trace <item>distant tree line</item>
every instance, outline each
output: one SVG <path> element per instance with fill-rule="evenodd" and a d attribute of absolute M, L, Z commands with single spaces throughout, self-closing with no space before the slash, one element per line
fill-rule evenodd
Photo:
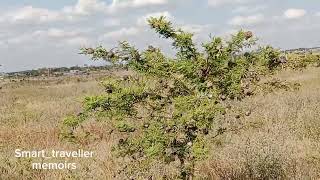
<path fill-rule="evenodd" d="M 86 66 L 79 66 L 65 67 L 45 68 L 36 69 L 23 71 L 19 71 L 7 73 L 6 72 L 6 76 L 11 77 L 29 77 L 48 76 L 53 76 L 62 75 L 75 71 L 82 72 L 86 72 L 88 73 L 97 71 L 110 70 L 116 68 L 118 68 L 119 65 L 115 65 L 99 66 L 90 66 L 84 65 Z"/>

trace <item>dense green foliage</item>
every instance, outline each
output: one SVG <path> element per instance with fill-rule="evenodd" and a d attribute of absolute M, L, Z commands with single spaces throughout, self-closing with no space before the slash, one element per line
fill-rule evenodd
<path fill-rule="evenodd" d="M 91 56 L 93 60 L 101 59 L 115 63 L 125 64 L 133 71 L 133 75 L 120 78 L 112 77 L 106 79 L 102 84 L 105 89 L 105 94 L 98 96 L 87 97 L 84 102 L 84 112 L 77 116 L 73 116 L 65 119 L 64 126 L 70 130 L 63 134 L 67 137 L 72 137 L 73 129 L 89 117 L 97 117 L 108 122 L 123 135 L 118 144 L 114 149 L 116 154 L 123 157 L 129 157 L 136 160 L 136 167 L 150 163 L 154 161 L 168 163 L 179 160 L 181 174 L 180 178 L 187 179 L 193 175 L 194 167 L 196 161 L 206 157 L 208 150 L 207 142 L 208 138 L 221 134 L 225 131 L 221 129 L 217 132 L 212 132 L 214 119 L 220 114 L 225 115 L 225 110 L 221 102 L 227 99 L 240 99 L 253 94 L 251 89 L 260 81 L 260 77 L 273 72 L 282 64 L 279 51 L 270 47 L 256 47 L 256 39 L 251 32 L 240 31 L 228 40 L 224 40 L 219 37 L 214 37 L 202 44 L 202 48 L 198 48 L 192 39 L 193 34 L 174 28 L 171 23 L 164 17 L 152 18 L 148 20 L 150 27 L 156 31 L 161 37 L 172 40 L 172 45 L 177 53 L 175 58 L 169 58 L 156 47 L 150 46 L 144 51 L 140 52 L 127 42 L 120 42 L 118 47 L 108 50 L 102 47 L 81 49 L 82 53 Z"/>

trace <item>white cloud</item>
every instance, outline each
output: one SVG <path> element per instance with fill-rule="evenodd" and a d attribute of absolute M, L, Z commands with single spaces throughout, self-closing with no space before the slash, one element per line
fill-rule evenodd
<path fill-rule="evenodd" d="M 237 16 L 231 19 L 229 22 L 230 25 L 238 26 L 247 25 L 251 25 L 258 24 L 264 21 L 264 15 L 260 14 L 255 14 L 257 15 L 245 16 Z"/>
<path fill-rule="evenodd" d="M 168 3 L 168 1 L 166 0 L 133 0 L 133 2 L 132 2 L 134 6 L 139 6 L 154 5 L 159 5 Z"/>
<path fill-rule="evenodd" d="M 6 42 L 9 44 L 19 44 L 23 43 L 27 41 L 29 41 L 33 39 L 33 38 L 32 34 L 30 37 L 30 34 L 23 34 L 21 35 L 12 37 L 8 38 L 7 38 Z"/>
<path fill-rule="evenodd" d="M 66 39 L 66 43 L 70 44 L 68 45 L 77 46 L 85 46 L 91 43 L 90 39 L 86 38 L 87 37 L 78 36 L 77 37 L 73 37 L 73 38 Z"/>
<path fill-rule="evenodd" d="M 93 14 L 97 12 L 102 12 L 107 11 L 108 7 L 108 5 L 104 2 L 100 0 L 78 0 L 78 2 L 73 6 L 67 6 L 63 8 L 63 12 L 68 13 L 66 14 L 84 15 L 88 15 Z"/>
<path fill-rule="evenodd" d="M 73 31 L 68 31 L 61 29 L 54 28 L 50 28 L 50 29 L 43 31 L 45 30 L 40 30 L 33 33 L 33 35 L 38 36 L 43 36 L 51 38 L 65 38 L 78 36 L 80 33 L 81 32 Z"/>
<path fill-rule="evenodd" d="M 217 25 L 209 24 L 186 24 L 179 26 L 184 31 L 189 32 L 194 34 L 193 39 L 199 46 L 198 45 L 199 49 L 202 42 L 207 42 L 212 34 L 218 35 L 217 34 L 220 29 L 220 27 L 215 26 Z"/>
<path fill-rule="evenodd" d="M 180 28 L 183 30 L 188 32 L 195 33 L 196 35 L 201 33 L 204 32 L 204 31 L 209 29 L 212 28 L 212 25 L 206 24 L 207 25 L 191 24 L 188 24 L 184 25 Z"/>
<path fill-rule="evenodd" d="M 108 38 L 113 39 L 117 39 L 130 36 L 136 35 L 141 31 L 138 28 L 134 27 L 131 27 L 127 28 L 123 28 L 119 30 L 109 32 L 104 34 L 103 37 L 103 38 L 108 39 Z"/>
<path fill-rule="evenodd" d="M 297 19 L 302 17 L 306 15 L 307 11 L 306 13 L 306 10 L 302 9 L 287 9 L 284 13 L 284 17 L 288 19 Z"/>
<path fill-rule="evenodd" d="M 157 17 L 164 16 L 169 20 L 171 21 L 175 19 L 174 18 L 168 11 L 163 11 L 165 12 L 159 12 L 147 14 L 139 18 L 138 17 L 137 24 L 137 25 L 142 26 L 147 25 L 147 19 L 149 19 L 151 17 Z"/>
<path fill-rule="evenodd" d="M 238 4 L 242 4 L 247 3 L 253 1 L 251 0 L 208 0 L 208 5 L 214 7 L 216 7 L 226 5 Z"/>
<path fill-rule="evenodd" d="M 240 6 L 232 10 L 233 13 L 247 13 L 245 14 L 251 13 L 255 13 L 259 11 L 265 10 L 267 7 L 264 5 L 260 5 L 256 6 Z"/>
<path fill-rule="evenodd" d="M 50 28 L 46 30 L 37 30 L 33 32 L 27 32 L 23 34 L 21 34 L 17 36 L 11 36 L 6 38 L 8 44 L 22 44 L 32 42 L 44 42 L 47 44 L 51 43 L 56 44 L 61 44 L 61 42 L 65 42 L 69 44 L 70 45 L 81 44 L 85 44 L 85 42 L 89 42 L 89 38 L 84 38 L 84 35 L 88 32 L 84 31 L 78 31 L 70 30 L 72 31 L 62 29 L 54 28 Z M 65 43 L 62 44 L 65 45 Z"/>
<path fill-rule="evenodd" d="M 106 27 L 118 26 L 122 24 L 121 23 L 120 19 L 112 18 L 108 18 L 103 21 L 103 25 Z"/>
<path fill-rule="evenodd" d="M 48 9 L 40 8 L 35 8 L 31 6 L 25 6 L 14 11 L 5 13 L 3 14 L 1 20 L 0 18 L 0 22 L 3 21 L 1 22 L 18 23 L 33 23 L 50 22 L 63 19 L 63 18 L 59 12 L 53 11 L 49 11 Z"/>
<path fill-rule="evenodd" d="M 86 16 L 97 13 L 102 12 L 107 12 L 109 6 L 104 2 L 100 0 L 78 0 L 74 6 L 66 6 L 59 10 L 51 10 L 43 8 L 36 8 L 32 6 L 26 6 L 3 13 L 0 17 L 0 22 L 10 23 L 14 24 L 33 23 L 48 23 L 58 21 L 71 21 L 76 19 L 82 16 Z"/>
<path fill-rule="evenodd" d="M 107 3 L 101 0 L 78 0 L 76 4 L 72 6 L 66 6 L 59 10 L 51 10 L 43 8 L 36 8 L 32 6 L 27 6 L 16 9 L 0 14 L 0 22 L 11 23 L 15 24 L 28 23 L 45 23 L 57 21 L 70 21 L 75 20 L 82 16 L 87 16 L 98 13 L 116 13 L 119 8 L 133 8 L 151 5 L 160 5 L 167 4 L 169 0 L 113 0 L 111 4 L 107 4 Z M 115 23 L 115 21 L 112 22 Z"/>
<path fill-rule="evenodd" d="M 168 2 L 168 0 L 113 0 L 112 5 L 110 6 L 115 7 L 139 7 L 151 5 L 160 5 L 167 4 Z"/>

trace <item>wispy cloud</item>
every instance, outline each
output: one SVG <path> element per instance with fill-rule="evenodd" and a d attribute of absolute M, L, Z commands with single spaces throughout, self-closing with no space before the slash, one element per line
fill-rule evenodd
<path fill-rule="evenodd" d="M 208 5 L 214 7 L 216 7 L 226 5 L 242 4 L 248 3 L 254 0 L 208 0 Z"/>
<path fill-rule="evenodd" d="M 168 0 L 113 0 L 113 2 L 111 6 L 112 7 L 141 7 L 151 5 L 160 5 L 167 4 L 168 2 Z"/>
<path fill-rule="evenodd" d="M 244 16 L 236 16 L 232 18 L 229 22 L 230 25 L 238 26 L 249 25 L 255 25 L 260 23 L 264 21 L 265 19 L 264 15 L 260 14 L 254 14 L 256 15 Z"/>
<path fill-rule="evenodd" d="M 304 9 L 287 9 L 284 13 L 284 17 L 288 19 L 297 19 L 302 17 L 306 15 L 307 13 L 308 12 Z"/>
<path fill-rule="evenodd" d="M 89 15 L 98 12 L 103 12 L 107 10 L 108 9 L 108 5 L 103 1 L 99 0 L 78 0 L 78 2 L 73 6 L 65 6 L 62 11 L 68 14 L 75 15 Z"/>
<path fill-rule="evenodd" d="M 250 5 L 244 6 L 243 5 L 238 7 L 237 7 L 231 11 L 236 14 L 249 14 L 254 13 L 265 10 L 266 8 L 267 10 L 267 6 L 266 5 L 262 5 L 248 6 Z"/>
<path fill-rule="evenodd" d="M 84 16 L 88 16 L 99 13 L 108 14 L 116 13 L 118 9 L 129 8 L 135 8 L 147 6 L 160 5 L 166 4 L 169 2 L 166 0 L 113 0 L 113 2 L 108 5 L 105 1 L 99 0 L 78 0 L 76 4 L 72 6 L 65 6 L 59 10 L 52 10 L 44 8 L 38 8 L 31 6 L 26 6 L 22 7 L 6 12 L 0 14 L 0 22 L 10 23 L 15 24 L 26 24 L 35 23 L 39 24 L 42 23 L 48 23 L 60 21 L 73 21 L 78 19 Z"/>
<path fill-rule="evenodd" d="M 118 30 L 105 33 L 103 36 L 103 38 L 108 39 L 117 39 L 126 37 L 136 35 L 140 32 L 140 29 L 139 29 L 135 27 L 131 27 L 127 28 L 122 28 Z"/>
<path fill-rule="evenodd" d="M 65 20 L 69 19 L 61 14 L 60 12 L 56 11 L 51 11 L 47 9 L 43 8 L 36 8 L 32 6 L 24 6 L 26 7 L 19 8 L 15 10 L 8 12 L 6 12 L 1 15 L 0 22 L 10 23 L 14 24 L 29 23 L 38 23 L 51 22 L 61 20 Z"/>

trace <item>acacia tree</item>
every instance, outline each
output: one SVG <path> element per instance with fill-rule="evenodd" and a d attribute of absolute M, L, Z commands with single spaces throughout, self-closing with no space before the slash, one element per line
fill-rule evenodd
<path fill-rule="evenodd" d="M 127 42 L 120 42 L 118 47 L 109 50 L 102 47 L 81 49 L 81 53 L 90 56 L 94 60 L 102 59 L 114 63 L 126 63 L 131 70 L 135 71 L 136 75 L 124 78 L 108 78 L 102 83 L 107 93 L 97 96 L 87 97 L 84 102 L 84 112 L 76 116 L 72 116 L 65 119 L 64 124 L 69 131 L 63 135 L 67 137 L 73 137 L 73 130 L 89 117 L 94 116 L 113 124 L 115 128 L 124 135 L 114 149 L 118 156 L 134 158 L 137 165 L 148 164 L 155 161 L 166 163 L 170 163 L 176 160 L 180 161 L 180 179 L 190 179 L 193 175 L 196 161 L 206 156 L 208 152 L 207 138 L 224 133 L 224 129 L 220 129 L 216 132 L 212 132 L 214 120 L 218 114 L 224 114 L 224 107 L 219 103 L 227 98 L 242 98 L 250 94 L 247 90 L 259 80 L 258 76 L 268 72 L 277 65 L 278 55 L 277 51 L 270 47 L 253 50 L 256 40 L 251 32 L 240 31 L 232 36 L 230 40 L 226 41 L 219 37 L 214 37 L 208 42 L 202 44 L 203 51 L 199 50 L 193 40 L 193 34 L 173 27 L 171 22 L 164 17 L 150 18 L 148 22 L 151 28 L 155 30 L 161 37 L 172 40 L 172 45 L 177 53 L 175 58 L 170 58 L 164 55 L 160 49 L 152 46 L 141 52 Z"/>

